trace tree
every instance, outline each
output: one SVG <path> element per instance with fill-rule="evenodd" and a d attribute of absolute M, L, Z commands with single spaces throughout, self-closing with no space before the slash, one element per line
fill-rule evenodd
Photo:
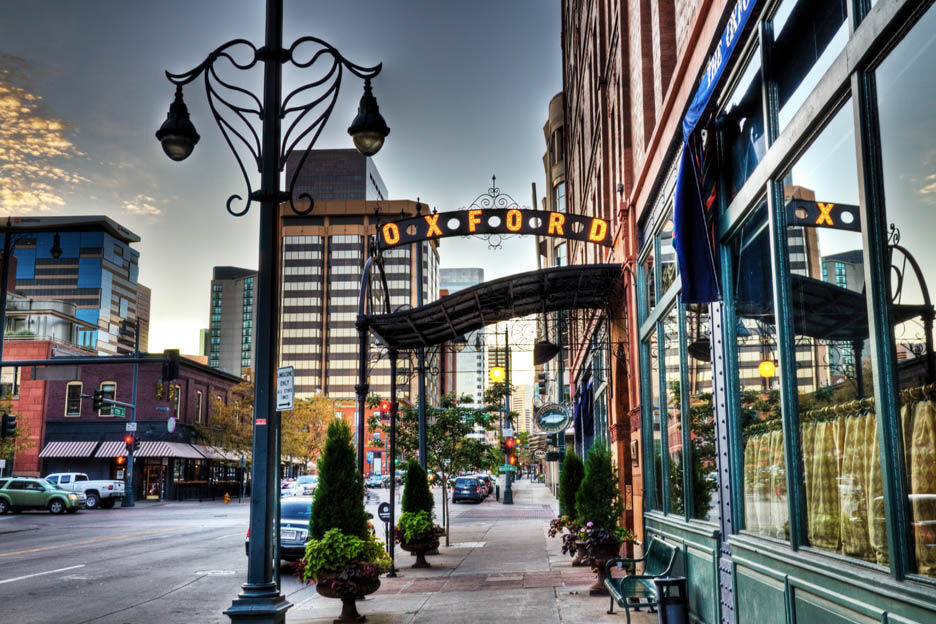
<path fill-rule="evenodd" d="M 296 400 L 294 409 L 283 413 L 281 417 L 282 437 L 281 451 L 283 456 L 292 456 L 315 462 L 319 459 L 325 445 L 329 425 L 335 419 L 333 402 L 322 395 L 318 395 L 312 398 Z"/>
<path fill-rule="evenodd" d="M 318 462 L 318 473 L 319 479 L 312 505 L 310 524 L 310 534 L 313 539 L 322 539 L 327 531 L 336 528 L 346 535 L 355 536 L 361 539 L 367 539 L 369 535 L 367 523 L 369 516 L 365 510 L 363 502 L 364 492 L 362 475 L 357 468 L 351 430 L 344 420 L 335 418 L 329 425 L 324 451 Z"/>
<path fill-rule="evenodd" d="M 254 386 L 251 372 L 248 368 L 243 375 L 243 380 L 230 390 L 227 402 L 220 396 L 211 397 L 208 417 L 204 423 L 196 423 L 195 428 L 196 436 L 201 443 L 239 454 L 245 454 L 252 449 Z"/>
<path fill-rule="evenodd" d="M 26 421 L 18 418 L 15 437 L 0 439 L 0 458 L 11 458 L 18 452 L 35 446 L 36 442 L 30 438 L 31 431 Z M 12 401 L 6 398 L 0 400 L 0 411 L 12 414 L 16 414 L 12 409 Z M 8 470 L 13 470 L 11 465 Z"/>
<path fill-rule="evenodd" d="M 560 515 L 564 515 L 574 521 L 578 516 L 576 509 L 576 495 L 584 475 L 584 465 L 581 459 L 573 449 L 567 449 L 561 468 L 559 484 L 559 495 Z"/>
<path fill-rule="evenodd" d="M 585 476 L 580 485 L 576 494 L 576 508 L 578 522 L 582 525 L 592 522 L 595 528 L 604 529 L 609 532 L 613 532 L 623 511 L 623 507 L 616 473 L 611 462 L 610 450 L 605 445 L 595 445 L 588 452 L 585 465 Z"/>
<path fill-rule="evenodd" d="M 414 513 L 421 511 L 427 511 L 431 516 L 434 505 L 434 500 L 428 484 L 426 473 L 416 459 L 410 459 L 407 468 L 402 499 L 402 511 Z"/>

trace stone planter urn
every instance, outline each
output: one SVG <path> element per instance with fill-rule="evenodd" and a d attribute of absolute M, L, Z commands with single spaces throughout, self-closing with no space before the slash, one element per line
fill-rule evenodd
<path fill-rule="evenodd" d="M 415 568 L 427 568 L 431 567 L 425 557 L 427 552 L 438 548 L 440 542 L 438 536 L 434 533 L 427 536 L 405 543 L 401 541 L 400 547 L 416 556 L 416 562 L 410 567 Z"/>
<path fill-rule="evenodd" d="M 317 593 L 325 597 L 341 599 L 342 603 L 342 611 L 340 617 L 334 620 L 334 624 L 341 624 L 353 622 L 363 622 L 367 619 L 357 611 L 355 601 L 376 591 L 380 586 L 380 576 L 368 576 L 360 575 L 348 579 L 334 578 L 324 578 L 318 581 L 315 586 Z"/>
<path fill-rule="evenodd" d="M 585 542 L 579 539 L 575 540 L 575 554 L 573 555 L 573 559 L 571 563 L 572 566 L 577 567 L 585 566 L 587 564 L 583 561 L 586 555 L 585 550 Z"/>
<path fill-rule="evenodd" d="M 604 585 L 604 581 L 607 575 L 606 570 L 606 565 L 609 560 L 619 556 L 621 542 L 617 541 L 601 543 L 595 548 L 590 556 L 586 555 L 592 568 L 597 574 L 597 578 L 594 584 L 589 587 L 589 594 L 594 596 L 599 595 L 608 595 L 607 589 Z M 585 545 L 583 543 L 583 555 Z"/>

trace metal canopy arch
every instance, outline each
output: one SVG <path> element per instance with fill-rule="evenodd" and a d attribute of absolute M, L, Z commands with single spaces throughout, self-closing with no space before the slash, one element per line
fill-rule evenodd
<path fill-rule="evenodd" d="M 386 314 L 362 314 L 362 318 L 370 330 L 389 347 L 397 350 L 434 346 L 498 322 L 538 313 L 577 309 L 601 309 L 608 305 L 613 293 L 613 287 L 622 270 L 620 264 L 595 264 L 557 267 L 517 274 L 476 285 L 417 308 Z"/>

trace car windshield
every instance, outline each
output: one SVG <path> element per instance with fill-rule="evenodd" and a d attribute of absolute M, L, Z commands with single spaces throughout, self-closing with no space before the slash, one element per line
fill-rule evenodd
<path fill-rule="evenodd" d="M 455 487 L 477 487 L 478 483 L 475 479 L 470 479 L 460 478 L 456 480 Z"/>
<path fill-rule="evenodd" d="M 303 484 L 308 483 L 317 483 L 317 477 L 313 475 L 308 475 L 306 476 L 302 476 L 297 478 L 297 483 Z"/>
<path fill-rule="evenodd" d="M 297 501 L 281 502 L 281 518 L 284 520 L 297 520 L 308 521 L 311 516 L 311 500 L 295 500 Z"/>
<path fill-rule="evenodd" d="M 61 490 L 65 490 L 62 488 L 55 483 L 50 481 L 46 479 L 41 479 L 40 482 L 46 489 Z"/>

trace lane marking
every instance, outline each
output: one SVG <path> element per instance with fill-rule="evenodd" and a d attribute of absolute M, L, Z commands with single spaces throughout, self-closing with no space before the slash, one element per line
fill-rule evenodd
<path fill-rule="evenodd" d="M 241 535 L 241 533 L 230 533 L 232 534 L 226 534 L 212 539 L 215 541 L 225 539 L 230 537 L 235 536 Z"/>
<path fill-rule="evenodd" d="M 3 580 L 0 580 L 0 584 L 3 584 L 27 579 L 35 577 L 67 571 L 85 567 L 85 564 L 78 565 L 42 572 L 32 574 Z"/>
<path fill-rule="evenodd" d="M 90 540 L 60 544 L 11 552 L 0 553 L 0 558 L 24 554 L 40 552 L 57 549 L 65 547 L 72 547 L 99 543 L 142 536 L 153 535 L 192 528 L 191 526 L 180 526 L 169 528 L 150 531 L 130 533 L 117 536 L 98 538 Z"/>

